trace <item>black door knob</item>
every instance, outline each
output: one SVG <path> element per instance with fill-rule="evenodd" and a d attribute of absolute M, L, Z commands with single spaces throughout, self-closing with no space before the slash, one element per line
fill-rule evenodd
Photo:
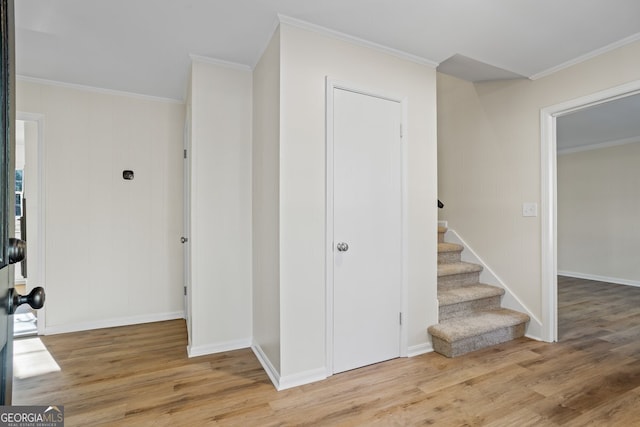
<path fill-rule="evenodd" d="M 9 239 L 9 243 L 7 248 L 7 252 L 9 264 L 17 263 L 21 261 L 25 258 L 26 254 L 26 242 L 22 240 L 13 237 Z"/>
<path fill-rule="evenodd" d="M 36 287 L 27 295 L 19 295 L 15 289 L 11 289 L 11 296 L 9 299 L 9 315 L 14 314 L 17 308 L 22 304 L 27 303 L 34 309 L 41 309 L 45 302 L 45 290 L 41 287 Z"/>

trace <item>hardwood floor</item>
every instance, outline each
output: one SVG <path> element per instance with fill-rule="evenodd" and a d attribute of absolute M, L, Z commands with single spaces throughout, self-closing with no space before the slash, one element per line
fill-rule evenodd
<path fill-rule="evenodd" d="M 336 375 L 324 381 L 277 393 L 250 349 L 190 359 L 186 357 L 186 332 L 183 320 L 43 337 L 42 341 L 60 367 L 60 371 L 14 381 L 14 404 L 65 405 L 66 426 L 194 426 L 217 425 L 246 426 L 306 425 L 311 426 L 337 425 L 396 426 L 428 425 L 449 426 L 640 426 L 640 289 L 567 278 L 559 278 L 559 343 L 547 344 L 525 338 L 452 359 L 432 353 L 412 358 L 402 358 Z"/>

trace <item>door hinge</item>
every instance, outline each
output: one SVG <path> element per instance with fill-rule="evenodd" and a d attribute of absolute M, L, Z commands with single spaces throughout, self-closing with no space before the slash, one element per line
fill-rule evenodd
<path fill-rule="evenodd" d="M 403 138 L 403 127 L 401 123 L 400 126 L 400 138 Z"/>
<path fill-rule="evenodd" d="M 185 285 L 183 289 L 184 295 L 185 297 L 187 294 L 187 288 Z"/>
<path fill-rule="evenodd" d="M 399 315 L 399 324 L 402 325 L 402 312 L 400 312 Z"/>
<path fill-rule="evenodd" d="M 186 159 L 187 159 L 187 149 L 184 149 L 183 152 L 183 158 Z"/>

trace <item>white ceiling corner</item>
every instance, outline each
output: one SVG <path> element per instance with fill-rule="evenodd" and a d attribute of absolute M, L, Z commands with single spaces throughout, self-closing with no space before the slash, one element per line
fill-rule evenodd
<path fill-rule="evenodd" d="M 530 76 L 530 80 L 536 80 L 547 76 L 559 71 L 606 53 L 630 44 L 640 41 L 640 32 L 630 36 L 593 50 L 570 60 L 547 69 Z"/>
<path fill-rule="evenodd" d="M 221 60 L 219 59 L 202 56 L 193 54 L 189 54 L 190 59 L 194 62 L 197 62 L 209 64 L 242 71 L 250 71 L 253 69 L 251 66 L 234 62 Z"/>
<path fill-rule="evenodd" d="M 287 16 L 282 14 L 278 14 L 280 23 L 319 33 L 331 37 L 357 45 L 370 48 L 382 52 L 413 62 L 435 68 L 439 65 L 437 62 L 397 49 L 392 48 L 378 43 L 373 42 L 338 31 L 298 19 Z"/>

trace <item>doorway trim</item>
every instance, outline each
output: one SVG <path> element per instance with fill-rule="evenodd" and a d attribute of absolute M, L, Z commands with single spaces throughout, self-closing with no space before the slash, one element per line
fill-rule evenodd
<path fill-rule="evenodd" d="M 42 287 L 46 290 L 46 252 L 45 247 L 46 237 L 45 222 L 46 200 L 45 160 L 44 133 L 44 114 L 22 112 L 18 111 L 16 114 L 16 120 L 36 122 L 38 131 L 37 138 L 37 179 L 38 193 L 36 197 L 38 203 L 38 207 L 36 220 L 38 227 L 38 239 L 36 245 L 36 251 L 38 259 L 36 266 L 38 274 L 39 283 L 33 285 Z M 36 311 L 37 323 L 37 331 L 38 335 L 45 335 L 46 317 L 46 305 L 41 309 Z"/>
<path fill-rule="evenodd" d="M 542 311 L 543 323 L 541 337 L 545 342 L 557 342 L 558 315 L 557 298 L 557 276 L 558 272 L 557 263 L 557 139 L 556 118 L 594 106 L 633 95 L 640 94 L 640 80 L 632 82 L 544 108 L 540 112 L 541 138 L 541 266 L 542 292 Z"/>
<path fill-rule="evenodd" d="M 400 332 L 399 353 L 400 357 L 408 357 L 408 282 L 407 278 L 408 266 L 407 258 L 408 250 L 408 234 L 407 230 L 408 218 L 407 168 L 408 160 L 408 145 L 409 139 L 407 122 L 408 112 L 408 98 L 365 87 L 348 82 L 340 81 L 326 77 L 325 132 L 325 234 L 325 273 L 326 319 L 325 335 L 326 349 L 325 359 L 326 377 L 333 376 L 333 329 L 334 319 L 333 312 L 334 308 L 333 301 L 334 291 L 333 272 L 333 236 L 332 231 L 334 227 L 333 208 L 333 175 L 334 171 L 333 164 L 334 144 L 333 131 L 334 99 L 333 95 L 335 88 L 400 103 L 402 112 L 401 123 L 402 130 L 401 145 L 401 162 L 400 166 L 401 182 L 401 281 L 401 302 L 402 322 L 400 326 Z"/>
<path fill-rule="evenodd" d="M 187 327 L 188 349 L 190 349 L 192 340 L 191 307 L 190 300 L 192 292 L 191 285 L 191 245 L 190 241 L 191 229 L 191 147 L 191 105 L 187 104 L 186 109 L 185 122 L 183 132 L 183 229 L 182 233 L 183 257 L 184 314 Z"/>

